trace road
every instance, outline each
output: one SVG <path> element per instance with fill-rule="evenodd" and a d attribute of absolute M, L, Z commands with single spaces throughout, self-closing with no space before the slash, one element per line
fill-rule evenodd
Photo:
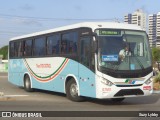
<path fill-rule="evenodd" d="M 159 111 L 160 109 L 160 94 L 154 94 L 151 96 L 133 98 L 129 98 L 125 99 L 122 103 L 115 103 L 109 100 L 103 100 L 93 99 L 87 98 L 86 101 L 82 102 L 73 102 L 67 99 L 64 94 L 60 94 L 58 93 L 39 90 L 29 93 L 27 92 L 22 88 L 15 86 L 8 82 L 7 74 L 5 73 L 0 73 L 0 93 L 1 95 L 3 91 L 5 97 L 0 96 L 0 111 Z M 122 118 L 123 120 L 128 119 L 134 120 L 137 118 Z M 62 119 L 70 119 L 66 117 Z M 91 119 L 87 117 L 86 120 Z M 99 119 L 104 119 L 106 120 L 106 118 L 101 118 Z M 110 120 L 114 119 L 113 116 Z M 94 119 L 96 120 L 98 118 L 91 118 Z M 55 119 L 60 119 L 59 117 Z M 80 118 L 75 118 L 79 120 Z M 81 118 L 81 119 L 84 119 L 85 118 Z M 72 118 L 72 119 L 76 119 L 74 118 Z"/>

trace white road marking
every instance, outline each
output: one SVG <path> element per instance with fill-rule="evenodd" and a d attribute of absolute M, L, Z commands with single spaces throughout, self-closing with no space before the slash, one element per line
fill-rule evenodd
<path fill-rule="evenodd" d="M 0 78 L 5 78 L 9 76 L 7 76 L 0 76 Z"/>
<path fill-rule="evenodd" d="M 160 90 L 155 90 L 154 89 L 153 94 L 160 94 Z"/>
<path fill-rule="evenodd" d="M 3 96 L 1 97 L 21 97 L 30 96 L 28 95 L 5 95 Z"/>

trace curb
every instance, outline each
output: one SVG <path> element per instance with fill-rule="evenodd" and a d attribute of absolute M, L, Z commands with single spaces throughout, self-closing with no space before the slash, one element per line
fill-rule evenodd
<path fill-rule="evenodd" d="M 160 90 L 155 90 L 154 89 L 153 94 L 160 94 Z"/>
<path fill-rule="evenodd" d="M 1 71 L 0 69 L 0 73 L 8 73 L 8 71 Z"/>

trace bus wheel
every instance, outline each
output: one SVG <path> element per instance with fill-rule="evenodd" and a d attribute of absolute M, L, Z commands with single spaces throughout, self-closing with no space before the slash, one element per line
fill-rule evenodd
<path fill-rule="evenodd" d="M 111 100 L 114 102 L 121 102 L 126 98 L 112 98 Z"/>
<path fill-rule="evenodd" d="M 67 98 L 73 101 L 78 102 L 83 101 L 83 98 L 80 96 L 78 96 L 78 87 L 74 79 L 72 79 L 68 81 L 66 87 L 66 94 Z"/>
<path fill-rule="evenodd" d="M 24 89 L 28 92 L 32 92 L 33 90 L 31 87 L 31 83 L 30 79 L 28 75 L 26 75 L 24 79 Z"/>

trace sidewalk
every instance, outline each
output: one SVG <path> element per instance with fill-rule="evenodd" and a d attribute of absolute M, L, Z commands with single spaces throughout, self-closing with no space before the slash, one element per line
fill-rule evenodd
<path fill-rule="evenodd" d="M 7 73 L 9 71 L 7 70 L 0 70 L 0 73 Z"/>
<path fill-rule="evenodd" d="M 0 77 L 4 76 L 8 77 L 8 71 L 4 72 L 1 72 L 0 70 Z"/>
<path fill-rule="evenodd" d="M 154 89 L 153 94 L 160 94 L 160 90 L 155 90 Z"/>

